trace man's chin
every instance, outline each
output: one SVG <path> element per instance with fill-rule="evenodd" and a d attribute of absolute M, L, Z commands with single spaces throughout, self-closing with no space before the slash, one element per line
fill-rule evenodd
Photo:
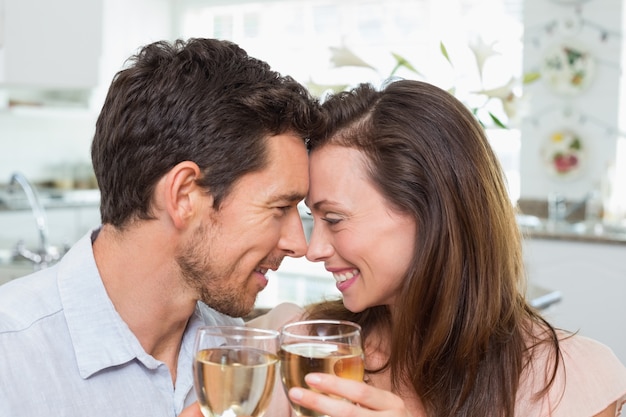
<path fill-rule="evenodd" d="M 230 302 L 212 300 L 210 299 L 204 300 L 200 300 L 205 304 L 214 310 L 225 315 L 235 318 L 240 318 L 248 316 L 249 314 L 253 312 L 256 300 L 256 296 L 255 299 L 249 302 L 245 302 L 242 300 L 238 300 Z"/>

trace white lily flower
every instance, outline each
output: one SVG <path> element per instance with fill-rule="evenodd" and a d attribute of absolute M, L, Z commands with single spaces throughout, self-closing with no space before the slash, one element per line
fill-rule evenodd
<path fill-rule="evenodd" d="M 335 47 L 330 47 L 331 53 L 332 54 L 330 59 L 332 64 L 336 67 L 344 67 L 348 66 L 359 67 L 364 67 L 376 70 L 376 68 L 366 62 L 346 47 L 344 46 L 339 48 Z"/>
<path fill-rule="evenodd" d="M 310 78 L 306 84 L 307 88 L 312 95 L 316 97 L 322 97 L 329 93 L 329 92 L 336 93 L 346 90 L 349 86 L 346 84 L 320 84 L 315 82 Z"/>
<path fill-rule="evenodd" d="M 475 91 L 474 94 L 484 95 L 490 98 L 496 98 L 504 100 L 508 98 L 513 93 L 513 89 L 517 81 L 515 77 L 512 77 L 505 85 L 491 89 Z"/>
<path fill-rule="evenodd" d="M 527 115 L 530 107 L 530 98 L 528 94 L 521 96 L 516 95 L 511 93 L 509 97 L 502 99 L 502 103 L 503 109 L 508 118 L 511 125 L 517 125 L 521 121 L 523 117 Z"/>
<path fill-rule="evenodd" d="M 525 73 L 522 78 L 511 77 L 508 82 L 498 87 L 486 89 L 483 77 L 483 69 L 488 58 L 501 54 L 494 49 L 495 42 L 488 44 L 481 37 L 477 37 L 468 45 L 475 58 L 479 73 L 480 81 L 476 91 L 469 91 L 464 88 L 458 95 L 460 97 L 465 97 L 469 92 L 470 99 L 464 103 L 471 111 L 475 113 L 483 125 L 494 125 L 503 128 L 518 124 L 523 117 L 528 113 L 529 98 L 521 90 L 521 86 L 534 81 L 540 77 L 538 72 Z M 343 45 L 339 47 L 329 47 L 331 54 L 330 63 L 334 68 L 345 67 L 358 67 L 370 69 L 381 75 L 378 69 L 361 58 L 347 47 Z M 322 98 L 327 94 L 345 90 L 348 85 L 319 85 L 310 80 L 307 85 L 312 94 Z M 395 65 L 389 77 L 393 77 L 399 68 L 403 68 L 426 79 L 403 55 L 391 52 Z M 442 42 L 440 42 L 440 50 L 445 59 L 452 64 L 448 51 Z M 492 112 L 492 100 L 500 101 L 501 111 Z M 452 95 L 457 96 L 457 92 L 457 86 L 453 85 L 448 90 Z"/>
<path fill-rule="evenodd" d="M 517 124 L 526 113 L 528 109 L 529 99 L 528 95 L 519 96 L 515 93 L 514 88 L 519 81 L 513 76 L 506 84 L 492 89 L 475 91 L 472 93 L 485 96 L 489 99 L 496 99 L 501 101 L 503 110 L 509 120 L 509 124 L 513 125 Z"/>
<path fill-rule="evenodd" d="M 470 48 L 474 54 L 475 58 L 478 68 L 479 74 L 482 79 L 484 65 L 487 59 L 492 56 L 500 54 L 493 48 L 495 41 L 490 44 L 485 43 L 482 37 L 477 37 L 475 41 L 469 43 Z"/>

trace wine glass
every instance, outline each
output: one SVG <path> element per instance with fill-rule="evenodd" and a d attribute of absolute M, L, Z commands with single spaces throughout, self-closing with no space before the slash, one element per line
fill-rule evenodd
<path fill-rule="evenodd" d="M 231 417 L 240 416 L 259 417 L 263 415 L 269 404 L 275 382 L 277 358 L 276 353 L 279 335 L 278 331 L 257 329 L 243 326 L 205 326 L 199 328 L 196 334 L 194 349 L 195 355 L 193 367 L 194 375 L 194 386 L 202 412 L 205 417 Z"/>
<path fill-rule="evenodd" d="M 302 387 L 311 389 L 304 379 L 307 374 L 313 372 L 318 372 L 334 374 L 341 377 L 359 381 L 363 381 L 364 371 L 364 360 L 361 336 L 361 327 L 357 324 L 352 322 L 339 320 L 308 320 L 287 324 L 281 329 L 279 354 L 281 379 L 286 392 L 293 387 Z M 297 415 L 311 417 L 323 417 L 324 415 L 291 402 L 293 408 Z"/>

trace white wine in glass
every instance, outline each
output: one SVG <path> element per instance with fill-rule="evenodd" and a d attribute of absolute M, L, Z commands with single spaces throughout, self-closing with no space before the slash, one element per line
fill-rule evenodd
<path fill-rule="evenodd" d="M 269 404 L 274 385 L 278 359 L 276 354 L 279 333 L 275 331 L 250 328 L 243 326 L 206 326 L 198 329 L 195 342 L 194 385 L 202 413 L 206 417 L 233 417 L 237 416 L 262 417 Z"/>
<path fill-rule="evenodd" d="M 286 392 L 293 387 L 302 387 L 311 389 L 304 379 L 307 374 L 313 372 L 331 373 L 341 377 L 359 381 L 363 381 L 364 371 L 364 362 L 360 326 L 349 321 L 333 320 L 310 320 L 288 324 L 281 329 L 279 357 L 281 364 L 281 379 Z M 309 417 L 323 417 L 324 415 L 291 402 L 292 406 L 297 415 Z"/>

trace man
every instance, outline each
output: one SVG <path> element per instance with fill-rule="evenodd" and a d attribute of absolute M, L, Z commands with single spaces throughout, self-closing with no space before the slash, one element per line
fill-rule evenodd
<path fill-rule="evenodd" d="M 306 252 L 306 244 L 297 206 L 308 190 L 307 154 L 303 140 L 316 118 L 316 104 L 301 85 L 270 70 L 268 64 L 252 58 L 233 43 L 207 39 L 194 39 L 171 44 L 160 42 L 145 46 L 113 80 L 97 123 L 92 148 L 92 160 L 101 193 L 102 226 L 78 241 L 57 265 L 0 287 L 0 416 L 174 416 L 196 401 L 192 386 L 192 346 L 196 328 L 202 324 L 242 323 L 239 318 L 252 310 L 257 294 L 267 285 L 266 271 L 277 269 L 284 256 L 300 257 Z M 197 404 L 182 414 L 199 415 Z"/>

